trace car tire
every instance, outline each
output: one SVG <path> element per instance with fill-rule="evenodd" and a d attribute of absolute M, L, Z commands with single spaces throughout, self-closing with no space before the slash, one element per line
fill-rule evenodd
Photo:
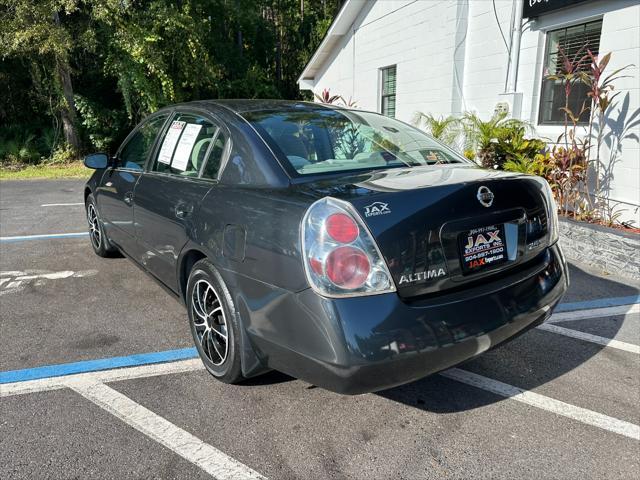
<path fill-rule="evenodd" d="M 209 373 L 219 380 L 225 383 L 237 383 L 244 380 L 241 369 L 239 317 L 229 291 L 220 275 L 210 261 L 203 259 L 194 264 L 187 283 L 187 292 L 185 300 L 189 317 L 189 322 L 195 345 L 202 361 Z"/>
<path fill-rule="evenodd" d="M 112 246 L 104 231 L 103 225 L 98 213 L 98 211 L 95 200 L 91 193 L 87 198 L 85 204 L 89 232 L 90 242 L 95 253 L 101 257 L 109 257 L 118 251 L 116 248 Z"/>

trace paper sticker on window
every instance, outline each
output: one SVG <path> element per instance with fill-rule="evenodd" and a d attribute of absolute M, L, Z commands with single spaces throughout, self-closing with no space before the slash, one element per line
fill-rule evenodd
<path fill-rule="evenodd" d="M 420 153 L 427 162 L 434 163 L 447 163 L 445 158 L 443 157 L 442 152 L 435 150 L 421 150 Z"/>
<path fill-rule="evenodd" d="M 203 125 L 192 124 L 188 124 L 185 128 L 175 151 L 171 165 L 171 167 L 182 171 L 186 171 L 192 150 L 202 126 Z"/>
<path fill-rule="evenodd" d="M 172 155 L 181 133 L 186 123 L 182 121 L 173 121 L 164 139 L 158 158 L 158 162 L 169 165 L 171 162 Z"/>

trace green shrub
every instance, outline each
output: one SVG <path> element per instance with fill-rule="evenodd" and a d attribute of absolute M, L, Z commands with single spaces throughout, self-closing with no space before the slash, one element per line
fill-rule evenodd
<path fill-rule="evenodd" d="M 34 164 L 40 162 L 40 154 L 35 144 L 36 135 L 28 131 L 21 133 L 14 133 L 12 137 L 7 136 L 0 137 L 0 163 L 7 164 L 17 163 Z"/>
<path fill-rule="evenodd" d="M 119 134 L 123 129 L 127 122 L 126 114 L 123 111 L 108 109 L 79 95 L 75 95 L 75 101 L 76 105 L 82 125 L 93 147 L 99 151 L 109 152 L 110 147 L 114 146 Z"/>
<path fill-rule="evenodd" d="M 65 143 L 60 145 L 53 151 L 51 155 L 46 161 L 47 164 L 66 164 L 70 163 L 79 159 L 79 155 L 71 145 Z"/>

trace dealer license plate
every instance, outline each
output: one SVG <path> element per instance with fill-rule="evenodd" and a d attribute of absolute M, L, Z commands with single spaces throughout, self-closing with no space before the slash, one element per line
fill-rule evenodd
<path fill-rule="evenodd" d="M 477 272 L 506 261 L 507 255 L 504 224 L 497 224 L 473 229 L 459 235 L 459 246 L 463 273 Z"/>

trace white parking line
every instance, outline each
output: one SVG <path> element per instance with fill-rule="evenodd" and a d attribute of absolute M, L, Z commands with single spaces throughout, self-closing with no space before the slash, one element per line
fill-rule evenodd
<path fill-rule="evenodd" d="M 29 235 L 13 236 L 0 236 L 0 242 L 7 242 L 29 240 L 47 239 L 54 238 L 68 238 L 88 236 L 88 232 L 75 232 L 73 233 L 44 234 Z"/>
<path fill-rule="evenodd" d="M 640 304 L 631 304 L 633 305 L 628 305 L 591 309 L 557 313 L 553 314 L 546 323 L 555 323 L 585 319 L 605 317 L 619 315 L 626 315 L 638 313 L 640 312 Z"/>
<path fill-rule="evenodd" d="M 539 329 L 593 343 L 637 354 L 640 354 L 640 346 L 600 336 L 590 334 L 576 330 L 566 328 L 551 324 L 543 324 L 536 327 Z"/>
<path fill-rule="evenodd" d="M 78 202 L 74 203 L 56 203 L 46 204 L 42 204 L 41 207 L 49 207 L 68 206 L 84 206 L 85 204 L 81 202 Z"/>
<path fill-rule="evenodd" d="M 583 408 L 579 407 L 529 391 L 461 369 L 453 368 L 439 374 L 443 376 L 496 394 L 517 401 L 593 426 L 640 441 L 640 426 Z"/>
<path fill-rule="evenodd" d="M 516 400 L 581 422 L 635 439 L 640 439 L 640 426 L 579 407 L 538 394 L 492 379 L 466 371 L 455 368 L 440 373 L 442 376 Z M 204 368 L 199 358 L 181 361 L 87 373 L 66 376 L 5 384 L 0 386 L 0 397 L 10 396 L 45 391 L 55 390 L 80 384 L 110 382 L 169 374 L 202 370 Z"/>
<path fill-rule="evenodd" d="M 67 382 L 68 386 L 86 398 L 152 439 L 168 448 L 190 462 L 196 465 L 217 479 L 261 479 L 265 478 L 247 466 L 239 462 L 170 422 L 108 386 L 84 377 Z"/>

